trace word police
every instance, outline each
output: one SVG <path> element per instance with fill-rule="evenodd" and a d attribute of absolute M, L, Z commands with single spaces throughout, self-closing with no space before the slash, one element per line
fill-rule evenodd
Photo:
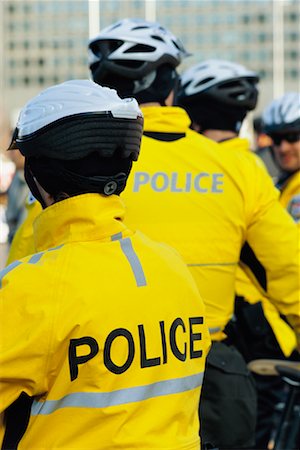
<path fill-rule="evenodd" d="M 133 192 L 140 192 L 141 188 L 148 185 L 154 192 L 162 192 L 169 191 L 175 193 L 184 193 L 194 191 L 201 193 L 214 193 L 218 194 L 223 192 L 224 177 L 224 173 L 212 173 L 202 172 L 197 174 L 187 173 L 183 175 L 173 172 L 169 174 L 162 172 L 157 172 L 153 174 L 150 174 L 146 172 L 136 172 L 134 176 L 134 181 Z"/>
<path fill-rule="evenodd" d="M 136 356 L 137 348 L 139 348 L 140 367 L 144 368 L 156 366 L 167 363 L 169 356 L 174 357 L 181 361 L 185 361 L 188 358 L 192 359 L 202 357 L 202 352 L 196 342 L 202 340 L 201 326 L 203 323 L 203 317 L 190 317 L 187 324 L 180 318 L 176 318 L 166 330 L 165 321 L 160 321 L 157 328 L 160 342 L 160 350 L 158 355 L 147 355 L 147 340 L 144 325 L 138 325 L 138 338 L 136 343 L 133 335 L 127 328 L 118 328 L 111 331 L 105 339 L 103 350 L 103 361 L 106 368 L 111 372 L 115 374 L 121 374 L 127 370 L 133 362 Z M 80 364 L 85 364 L 99 353 L 99 345 L 96 339 L 90 336 L 70 340 L 69 349 L 69 365 L 71 382 L 78 377 L 79 367 Z M 127 351 L 122 364 L 118 364 L 113 360 L 112 353 L 112 344 L 117 342 L 121 339 L 126 342 Z M 89 350 L 84 355 L 82 346 L 87 346 Z"/>

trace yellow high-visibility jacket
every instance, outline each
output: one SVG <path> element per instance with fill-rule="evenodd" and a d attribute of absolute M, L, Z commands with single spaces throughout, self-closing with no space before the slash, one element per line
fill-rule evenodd
<path fill-rule="evenodd" d="M 30 195 L 30 202 L 27 198 L 26 209 L 27 213 L 25 219 L 16 232 L 10 247 L 6 265 L 10 264 L 14 261 L 22 258 L 31 254 L 35 252 L 34 242 L 33 235 L 33 223 L 35 219 L 42 210 L 40 203 Z"/>
<path fill-rule="evenodd" d="M 124 205 L 118 196 L 105 197 L 94 193 L 68 198 L 45 209 L 35 221 L 34 230 L 38 253 L 14 262 L 1 272 L 0 395 L 0 415 L 23 391 L 34 398 L 29 425 L 17 449 L 78 449 L 108 450 L 157 449 L 199 450 L 199 437 L 198 406 L 205 361 L 210 344 L 210 338 L 205 321 L 203 304 L 196 285 L 186 266 L 176 252 L 163 244 L 155 243 L 141 233 L 132 231 L 123 224 Z M 0 430 L 4 435 L 3 421 Z"/>
<path fill-rule="evenodd" d="M 280 202 L 287 210 L 294 220 L 298 226 L 300 232 L 300 171 L 298 170 L 285 181 L 280 188 L 281 192 Z"/>
<path fill-rule="evenodd" d="M 143 112 L 145 121 L 141 152 L 138 162 L 134 166 L 123 194 L 126 206 L 126 223 L 141 230 L 154 239 L 170 244 L 178 250 L 190 268 L 206 305 L 208 323 L 214 340 L 224 339 L 222 331 L 232 316 L 234 308 L 235 276 L 242 246 L 247 241 L 250 245 L 244 255 L 244 262 L 249 274 L 254 273 L 272 301 L 284 315 L 291 315 L 300 336 L 299 262 L 296 247 L 298 236 L 296 227 L 291 218 L 278 201 L 278 194 L 262 162 L 256 158 L 249 158 L 247 153 L 233 147 L 225 151 L 223 147 L 189 129 L 190 121 L 184 110 L 176 107 L 144 107 Z"/>
<path fill-rule="evenodd" d="M 238 295 L 244 297 L 248 303 L 253 304 L 261 301 L 264 314 L 271 327 L 279 345 L 283 353 L 286 357 L 290 356 L 293 351 L 296 347 L 296 338 L 295 334 L 289 325 L 281 318 L 279 313 L 267 297 L 266 297 L 258 290 L 256 286 L 242 269 L 238 266 L 236 277 L 236 291 Z M 223 147 L 224 151 L 228 151 L 234 146 L 238 151 L 247 153 L 250 159 L 258 159 L 258 156 L 252 153 L 249 148 L 249 142 L 245 139 L 236 138 L 234 139 L 227 140 L 219 144 Z M 298 179 L 298 186 L 293 186 L 292 191 L 292 195 L 296 195 L 297 190 L 298 189 L 298 195 L 300 191 L 300 179 Z M 289 201 L 287 198 L 286 205 L 283 201 L 284 190 L 279 200 L 286 208 Z"/>

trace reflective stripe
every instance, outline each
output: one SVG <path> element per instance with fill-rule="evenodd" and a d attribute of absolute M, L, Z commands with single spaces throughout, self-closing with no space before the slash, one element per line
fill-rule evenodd
<path fill-rule="evenodd" d="M 41 257 L 43 256 L 44 252 L 39 252 L 41 253 L 37 253 L 31 256 L 31 257 L 28 261 L 29 264 L 35 264 L 40 261 Z"/>
<path fill-rule="evenodd" d="M 70 394 L 58 400 L 48 400 L 44 402 L 40 402 L 34 401 L 31 410 L 31 415 L 47 415 L 52 413 L 59 409 L 67 407 L 92 408 L 102 408 L 147 400 L 147 399 L 189 391 L 202 386 L 203 378 L 203 373 L 198 374 L 182 378 L 167 380 L 147 385 L 123 389 L 110 392 L 86 392 Z"/>
<path fill-rule="evenodd" d="M 2 281 L 4 277 L 8 273 L 16 267 L 23 263 L 20 261 L 15 261 L 8 266 L 0 271 L 0 289 L 2 286 Z"/>
<path fill-rule="evenodd" d="M 40 261 L 45 252 L 44 250 L 44 252 L 40 252 L 33 255 L 31 257 L 28 262 L 30 264 L 35 264 Z M 49 249 L 48 248 L 47 252 L 53 251 L 61 248 L 62 246 L 63 248 L 63 244 L 60 245 Z"/>
<path fill-rule="evenodd" d="M 60 244 L 62 245 L 59 245 L 55 247 L 49 249 L 46 251 L 53 251 L 61 248 L 65 245 L 64 244 Z"/>
<path fill-rule="evenodd" d="M 118 232 L 120 233 L 117 233 L 111 236 L 111 240 L 114 241 L 122 239 L 122 232 Z"/>
<path fill-rule="evenodd" d="M 214 328 L 209 328 L 209 333 L 211 334 L 216 333 L 223 330 L 222 329 L 221 327 L 212 327 Z"/>
<path fill-rule="evenodd" d="M 145 286 L 147 285 L 146 281 L 142 266 L 138 258 L 138 257 L 133 248 L 132 245 L 130 238 L 126 238 L 119 241 L 122 249 L 130 264 L 135 277 L 136 281 L 138 287 Z"/>
<path fill-rule="evenodd" d="M 186 265 L 190 267 L 199 266 L 233 266 L 238 264 L 238 262 L 226 262 L 224 263 L 202 263 L 188 264 Z"/>
<path fill-rule="evenodd" d="M 7 273 L 8 273 L 16 267 L 23 263 L 20 261 L 15 261 L 8 266 L 0 271 L 0 288 L 2 288 L 2 280 Z M 36 264 L 41 258 L 45 252 L 40 252 L 33 255 L 32 255 L 28 261 L 29 264 Z M 63 245 L 63 244 L 56 247 L 48 249 L 47 251 L 51 251 L 56 250 L 64 246 Z"/>

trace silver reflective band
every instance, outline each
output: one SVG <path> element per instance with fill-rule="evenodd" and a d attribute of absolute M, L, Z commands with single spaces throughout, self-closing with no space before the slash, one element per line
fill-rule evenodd
<path fill-rule="evenodd" d="M 45 252 L 41 252 L 39 253 L 33 254 L 27 262 L 19 261 L 15 261 L 8 266 L 2 270 L 0 272 L 0 288 L 2 288 L 2 281 L 5 276 L 16 267 L 23 263 L 34 264 L 35 264 L 40 261 L 41 257 L 43 256 Z M 59 245 L 59 246 L 48 249 L 47 252 L 53 251 L 59 249 L 64 246 L 62 245 L 64 244 Z"/>
<path fill-rule="evenodd" d="M 120 233 L 117 233 L 111 236 L 111 240 L 114 241 L 122 239 L 122 232 L 118 232 Z"/>
<path fill-rule="evenodd" d="M 31 410 L 31 415 L 47 415 L 52 413 L 59 409 L 67 407 L 90 408 L 103 408 L 141 401 L 156 397 L 180 393 L 192 390 L 202 386 L 204 372 L 202 372 L 194 375 L 182 378 L 167 380 L 147 385 L 123 389 L 110 392 L 87 392 L 70 394 L 58 400 L 48 400 L 44 402 L 34 401 Z"/>
<path fill-rule="evenodd" d="M 31 256 L 28 262 L 30 264 L 35 264 L 39 262 L 43 255 L 47 252 L 53 251 L 61 248 L 62 246 L 63 248 L 63 244 L 60 245 L 46 250 L 47 251 L 37 253 Z"/>
<path fill-rule="evenodd" d="M 138 257 L 133 248 L 130 238 L 126 238 L 119 241 L 122 249 L 128 260 L 130 264 L 135 277 L 136 281 L 138 287 L 146 286 L 146 279 L 144 274 L 143 269 Z"/>
<path fill-rule="evenodd" d="M 33 255 L 32 255 L 28 262 L 30 264 L 36 264 L 40 260 L 44 253 L 45 252 L 39 252 L 41 253 L 37 253 Z"/>
<path fill-rule="evenodd" d="M 8 266 L 0 271 L 0 289 L 2 286 L 2 281 L 5 275 L 6 275 L 12 270 L 16 267 L 23 263 L 20 261 L 15 261 Z"/>

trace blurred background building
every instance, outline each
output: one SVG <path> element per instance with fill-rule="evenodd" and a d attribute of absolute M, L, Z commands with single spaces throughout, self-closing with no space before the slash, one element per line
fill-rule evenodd
<path fill-rule="evenodd" d="M 185 61 L 181 69 L 207 58 L 218 57 L 241 63 L 259 72 L 261 79 L 261 96 L 258 109 L 262 108 L 274 96 L 279 96 L 286 90 L 299 90 L 300 70 L 300 0 L 88 0 L 1 0 L 0 5 L 0 38 L 1 52 L 0 69 L 2 106 L 11 116 L 32 96 L 44 87 L 73 78 L 85 78 L 90 76 L 87 67 L 87 43 L 90 35 L 96 34 L 98 30 L 124 17 L 136 17 L 159 21 L 180 37 L 186 47 L 194 55 Z"/>

